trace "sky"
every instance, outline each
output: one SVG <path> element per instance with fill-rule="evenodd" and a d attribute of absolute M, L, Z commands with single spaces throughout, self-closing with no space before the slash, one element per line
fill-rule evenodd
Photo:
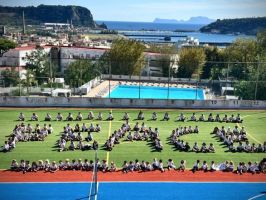
<path fill-rule="evenodd" d="M 205 16 L 214 19 L 249 17 L 253 17 L 266 16 L 266 0 L 129 0 L 57 0 L 0 0 L 0 5 L 11 6 L 36 6 L 41 4 L 52 5 L 76 5 L 88 8 L 92 13 L 95 20 L 118 21 L 133 21 L 152 22 L 155 18 L 185 20 L 191 17 L 200 16 Z"/>

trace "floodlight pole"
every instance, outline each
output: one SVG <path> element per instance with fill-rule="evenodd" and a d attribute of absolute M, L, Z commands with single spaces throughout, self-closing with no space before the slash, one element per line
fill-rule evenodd
<path fill-rule="evenodd" d="M 111 74 L 111 62 L 109 60 L 109 99 L 110 97 L 110 92 L 111 88 L 110 84 Z"/>
<path fill-rule="evenodd" d="M 260 66 L 258 62 L 257 65 L 257 75 L 256 80 L 255 89 L 254 100 L 257 100 L 257 90 L 259 75 L 259 68 Z"/>

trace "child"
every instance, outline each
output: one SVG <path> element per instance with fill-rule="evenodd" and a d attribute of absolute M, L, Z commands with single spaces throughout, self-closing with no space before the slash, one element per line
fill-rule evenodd
<path fill-rule="evenodd" d="M 19 171 L 22 171 L 24 175 L 26 172 L 26 164 L 24 160 L 21 160 L 19 167 Z"/>
<path fill-rule="evenodd" d="M 50 170 L 50 163 L 48 159 L 46 159 L 44 163 L 44 171 L 47 172 Z"/>
<path fill-rule="evenodd" d="M 201 169 L 202 170 L 205 172 L 209 171 L 208 170 L 208 165 L 206 161 L 203 161 L 203 163 Z"/>
<path fill-rule="evenodd" d="M 110 121 L 114 119 L 114 118 L 112 114 L 112 112 L 109 112 L 108 118 L 105 120 Z"/>
<path fill-rule="evenodd" d="M 176 165 L 175 167 L 174 163 L 172 159 L 169 159 L 168 162 L 168 167 L 167 165 L 168 170 L 173 169 L 175 170 L 176 169 Z"/>
<path fill-rule="evenodd" d="M 193 165 L 192 172 L 194 173 L 199 170 L 200 160 L 197 160 L 195 164 Z"/>
<path fill-rule="evenodd" d="M 55 161 L 53 161 L 49 169 L 50 172 L 53 173 L 57 171 L 58 171 L 58 167 Z"/>
<path fill-rule="evenodd" d="M 180 165 L 177 170 L 180 171 L 184 172 L 186 167 L 186 161 L 185 160 L 181 160 L 180 163 Z"/>
<path fill-rule="evenodd" d="M 38 170 L 38 166 L 36 162 L 34 161 L 33 160 L 31 167 L 31 171 L 33 172 L 37 172 Z"/>
<path fill-rule="evenodd" d="M 163 122 L 164 120 L 168 121 L 170 118 L 170 117 L 167 111 L 164 115 Z"/>
<path fill-rule="evenodd" d="M 56 119 L 56 121 L 62 121 L 63 119 L 63 117 L 61 113 L 58 113 Z"/>
<path fill-rule="evenodd" d="M 128 171 L 128 165 L 127 161 L 124 161 L 122 168 L 122 172 L 125 173 L 129 172 Z"/>
<path fill-rule="evenodd" d="M 48 113 L 47 112 L 45 119 L 45 121 L 51 121 L 52 118 L 50 114 Z"/>
<path fill-rule="evenodd" d="M 76 118 L 77 121 L 82 121 L 83 117 L 81 113 L 82 112 L 79 112 Z"/>
<path fill-rule="evenodd" d="M 25 117 L 23 113 L 21 112 L 18 117 L 18 121 L 24 121 L 25 119 Z"/>
<path fill-rule="evenodd" d="M 90 111 L 88 115 L 88 120 L 93 120 L 94 119 L 94 115 L 92 111 Z"/>
<path fill-rule="evenodd" d="M 108 170 L 108 164 L 106 160 L 102 160 L 102 167 L 101 165 L 102 172 L 107 172 Z"/>
<path fill-rule="evenodd" d="M 166 171 L 164 169 L 162 160 L 160 158 L 159 162 L 159 166 L 158 169 L 162 172 Z"/>
<path fill-rule="evenodd" d="M 116 170 L 116 166 L 114 162 L 112 161 L 111 160 L 110 167 L 109 171 L 111 172 L 115 172 Z"/>
<path fill-rule="evenodd" d="M 10 169 L 13 171 L 18 171 L 19 170 L 19 166 L 16 160 L 14 158 L 11 163 Z"/>

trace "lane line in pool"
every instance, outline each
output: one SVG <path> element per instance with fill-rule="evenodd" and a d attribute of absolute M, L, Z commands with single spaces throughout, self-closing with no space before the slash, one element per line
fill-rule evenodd
<path fill-rule="evenodd" d="M 111 133 L 112 121 L 110 120 L 109 124 L 108 137 L 108 139 L 111 135 Z M 107 153 L 107 158 L 106 156 L 107 165 L 109 162 L 109 152 L 110 154 L 109 150 Z M 112 109 L 109 111 L 112 112 Z"/>
<path fill-rule="evenodd" d="M 250 134 L 250 132 L 246 133 L 248 134 L 248 136 L 258 143 L 261 144 L 263 142 L 261 142 L 255 138 L 255 137 Z M 239 122 L 238 124 L 237 122 L 237 126 L 240 128 Z"/>

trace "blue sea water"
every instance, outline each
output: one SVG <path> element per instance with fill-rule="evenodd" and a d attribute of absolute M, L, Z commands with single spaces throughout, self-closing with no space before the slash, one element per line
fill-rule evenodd
<path fill-rule="evenodd" d="M 226 34 L 218 34 L 202 33 L 198 30 L 204 25 L 192 24 L 166 24 L 162 23 L 142 22 L 131 22 L 109 21 L 96 21 L 100 23 L 104 22 L 110 30 L 116 30 L 122 33 L 143 34 L 143 36 L 129 36 L 129 38 L 147 42 L 163 42 L 165 37 L 153 37 L 145 36 L 145 34 L 171 35 L 175 34 L 196 38 L 194 39 L 199 39 L 200 42 L 209 43 L 230 43 L 234 42 L 237 38 L 255 38 L 255 36 L 240 35 Z M 176 42 L 183 37 L 172 37 L 170 42 Z M 177 30 L 183 30 L 183 32 L 173 32 Z"/>
<path fill-rule="evenodd" d="M 159 31 L 157 30 L 163 31 L 167 31 L 184 30 L 189 30 L 196 31 L 200 29 L 203 25 L 193 24 L 172 24 L 162 23 L 142 22 L 132 22 L 112 21 L 97 21 L 99 24 L 104 22 L 107 25 L 108 29 L 114 30 L 129 31 L 136 31 L 143 30 L 150 31 L 148 30 Z"/>

